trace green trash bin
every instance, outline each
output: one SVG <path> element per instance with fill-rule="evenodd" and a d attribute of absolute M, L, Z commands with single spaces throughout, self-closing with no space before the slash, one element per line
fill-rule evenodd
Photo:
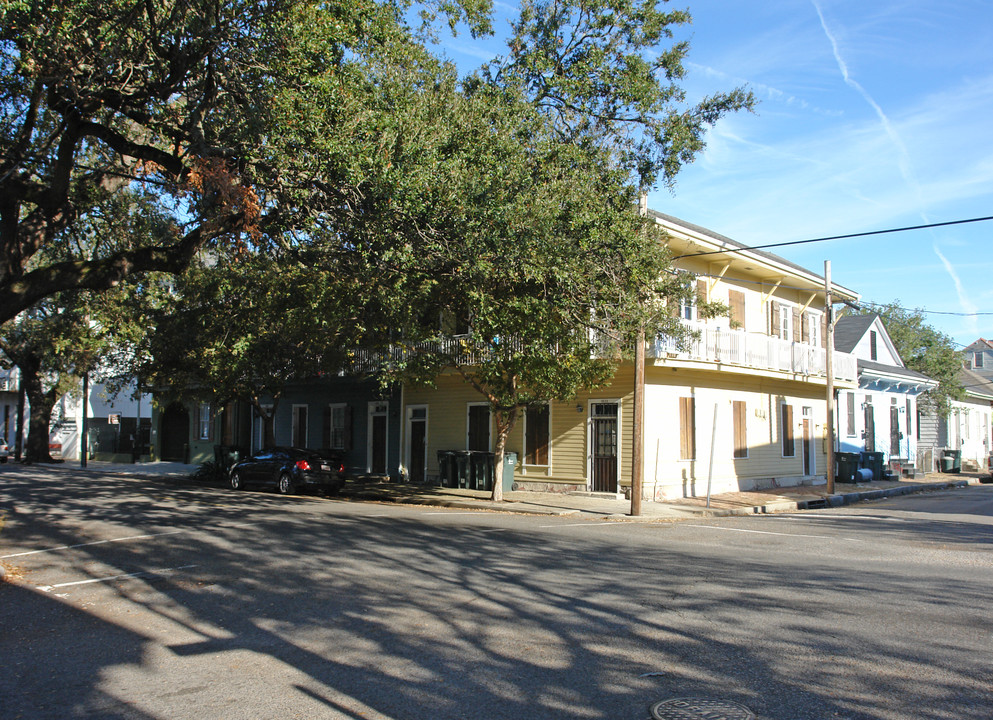
<path fill-rule="evenodd" d="M 503 492 L 511 492 L 513 489 L 514 477 L 514 473 L 518 458 L 517 452 L 505 451 L 503 460 L 502 485 Z"/>
<path fill-rule="evenodd" d="M 943 454 L 942 459 L 942 471 L 948 473 L 961 473 L 961 458 L 962 454 L 961 450 L 946 449 Z"/>

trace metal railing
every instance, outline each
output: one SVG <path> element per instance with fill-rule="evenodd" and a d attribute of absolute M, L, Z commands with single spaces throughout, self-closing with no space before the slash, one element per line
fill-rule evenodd
<path fill-rule="evenodd" d="M 680 343 L 673 338 L 664 337 L 658 338 L 650 350 L 656 359 L 672 358 L 716 363 L 754 369 L 820 377 L 826 377 L 826 348 L 799 342 L 785 341 L 775 337 L 737 330 L 712 328 L 703 324 L 683 322 L 695 335 Z M 857 380 L 857 361 L 854 355 L 835 351 L 832 358 L 835 379 L 853 381 Z"/>

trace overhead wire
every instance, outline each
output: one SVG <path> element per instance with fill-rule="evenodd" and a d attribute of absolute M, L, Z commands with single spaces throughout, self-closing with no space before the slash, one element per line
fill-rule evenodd
<path fill-rule="evenodd" d="M 671 258 L 675 260 L 692 257 L 722 254 L 752 250 L 761 250 L 771 248 L 782 247 L 870 236 L 966 224 L 993 220 L 993 215 L 983 217 L 964 219 L 878 230 L 793 241 L 788 241 L 750 246 L 744 246 L 719 250 L 685 254 Z"/>

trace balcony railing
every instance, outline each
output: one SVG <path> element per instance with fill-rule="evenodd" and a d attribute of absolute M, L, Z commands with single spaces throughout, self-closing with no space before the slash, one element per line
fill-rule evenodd
<path fill-rule="evenodd" d="M 688 338 L 681 349 L 674 339 L 663 337 L 658 339 L 650 350 L 657 359 L 671 358 L 683 360 L 701 361 L 752 369 L 826 378 L 826 348 L 804 343 L 785 341 L 775 337 L 735 330 L 711 328 L 703 324 L 683 323 L 697 334 L 697 338 Z M 854 355 L 835 351 L 832 358 L 834 375 L 837 380 L 852 381 L 857 380 L 857 362 Z"/>

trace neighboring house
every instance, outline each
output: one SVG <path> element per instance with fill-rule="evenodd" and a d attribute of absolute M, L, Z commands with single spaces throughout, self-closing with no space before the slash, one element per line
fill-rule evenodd
<path fill-rule="evenodd" d="M 980 338 L 965 348 L 962 352 L 964 359 L 964 367 L 987 380 L 993 381 L 993 343 L 987 339 Z"/>
<path fill-rule="evenodd" d="M 677 268 L 696 273 L 698 294 L 728 304 L 731 317 L 701 321 L 692 303 L 678 308 L 681 320 L 700 335 L 683 350 L 663 337 L 651 345 L 646 369 L 644 445 L 644 497 L 657 500 L 738 490 L 821 482 L 826 478 L 826 367 L 825 278 L 773 254 L 751 249 L 711 231 L 650 210 L 649 215 L 667 234 Z M 625 362 L 609 387 L 528 411 L 509 436 L 507 450 L 518 455 L 513 487 L 524 490 L 621 492 L 630 490 L 634 367 Z M 438 450 L 494 450 L 494 425 L 486 401 L 452 372 L 439 378 L 435 388 L 403 388 L 402 463 L 411 477 L 439 478 Z M 857 388 L 856 359 L 848 353 L 833 352 L 836 388 Z M 856 301 L 858 294 L 833 284 L 834 301 Z"/>
<path fill-rule="evenodd" d="M 963 387 L 964 395 L 961 400 L 951 400 L 949 414 L 943 417 L 933 413 L 922 413 L 919 418 L 920 434 L 919 465 L 930 471 L 942 471 L 943 465 L 942 458 L 946 451 L 960 451 L 962 468 L 975 471 L 986 471 L 987 459 L 993 447 L 993 343 L 981 338 L 967 347 L 963 352 L 963 368 L 958 371 L 957 378 Z"/>
<path fill-rule="evenodd" d="M 399 479 L 401 475 L 399 443 L 400 411 L 400 390 L 383 392 L 377 380 L 346 377 L 328 377 L 291 385 L 285 389 L 276 407 L 272 437 L 264 437 L 265 422 L 248 402 L 232 403 L 222 408 L 213 407 L 208 403 L 186 404 L 168 401 L 168 391 L 157 392 L 163 407 L 154 411 L 152 416 L 153 442 L 157 459 L 199 464 L 214 458 L 217 449 L 235 450 L 241 458 L 265 447 L 280 445 L 332 451 L 343 456 L 348 474 L 355 476 L 379 476 Z"/>
<path fill-rule="evenodd" d="M 124 462 L 150 458 L 149 439 L 151 400 L 149 395 L 136 395 L 132 387 L 115 394 L 103 383 L 94 382 L 89 385 L 89 396 L 87 404 L 88 450 L 90 459 Z M 53 457 L 68 460 L 80 460 L 80 441 L 83 425 L 83 398 L 81 385 L 77 393 L 68 394 L 59 399 L 54 406 L 50 423 L 49 446 Z M 19 387 L 19 371 L 14 368 L 0 372 L 0 437 L 4 437 L 13 449 L 16 434 Z M 25 398 L 24 415 L 24 432 L 27 436 L 30 405 Z"/>
<path fill-rule="evenodd" d="M 15 368 L 0 370 L 0 438 L 5 439 L 13 455 L 17 430 L 17 417 L 19 397 L 19 370 Z M 27 419 L 26 413 L 23 419 L 26 425 Z"/>
<path fill-rule="evenodd" d="M 887 332 L 879 314 L 843 316 L 835 322 L 834 345 L 836 350 L 855 355 L 858 365 L 858 388 L 840 390 L 837 397 L 836 424 L 837 447 L 842 452 L 880 452 L 891 469 L 913 475 L 917 466 L 919 428 L 916 398 L 922 393 L 937 386 L 936 382 L 917 372 L 906 368 Z"/>
<path fill-rule="evenodd" d="M 960 400 L 952 400 L 948 415 L 935 421 L 942 442 L 931 453 L 934 470 L 941 470 L 941 450 L 948 449 L 961 452 L 961 465 L 964 470 L 985 471 L 988 457 L 991 451 L 991 433 L 993 429 L 993 381 L 980 375 L 975 371 L 964 368 L 958 372 L 958 379 L 964 388 L 964 397 Z"/>

